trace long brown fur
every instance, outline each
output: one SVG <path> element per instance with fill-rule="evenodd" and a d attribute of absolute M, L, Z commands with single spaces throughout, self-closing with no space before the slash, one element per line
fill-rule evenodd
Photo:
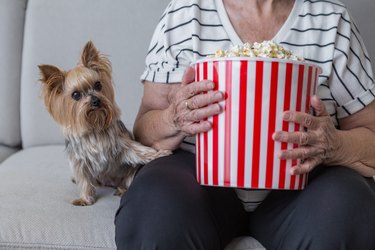
<path fill-rule="evenodd" d="M 81 206 L 92 205 L 95 201 L 95 187 L 102 185 L 112 186 L 118 189 L 117 193 L 122 194 L 131 184 L 138 167 L 156 158 L 172 154 L 169 150 L 158 150 L 145 146 L 134 140 L 120 119 L 120 110 L 116 104 L 112 78 L 112 70 L 110 61 L 96 49 L 90 40 L 84 47 L 79 64 L 74 68 L 68 71 L 64 71 L 53 65 L 39 65 L 42 85 L 42 96 L 47 109 L 56 122 L 60 124 L 66 139 L 66 150 L 70 164 L 73 170 L 74 178 L 80 189 L 80 197 L 72 201 L 72 204 Z"/>

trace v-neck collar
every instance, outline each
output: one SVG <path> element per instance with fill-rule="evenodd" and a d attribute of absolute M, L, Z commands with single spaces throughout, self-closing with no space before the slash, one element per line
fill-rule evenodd
<path fill-rule="evenodd" d="M 244 43 L 239 36 L 235 30 L 231 22 L 224 6 L 223 0 L 215 0 L 215 4 L 216 4 L 219 17 L 221 20 L 224 28 L 228 35 L 230 40 L 232 41 L 234 45 L 241 45 Z M 302 1 L 298 0 L 295 0 L 295 2 L 291 11 L 287 19 L 280 29 L 272 39 L 273 41 L 277 43 L 281 41 L 282 41 L 283 37 L 292 26 L 293 24 L 296 20 L 296 18 L 300 12 L 300 8 L 302 7 Z"/>

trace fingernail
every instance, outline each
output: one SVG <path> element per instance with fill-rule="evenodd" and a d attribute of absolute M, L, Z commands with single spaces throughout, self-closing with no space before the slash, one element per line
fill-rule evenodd
<path fill-rule="evenodd" d="M 282 154 L 283 153 L 279 152 L 277 154 L 278 159 L 282 160 L 280 159 L 282 159 Z"/>
<path fill-rule="evenodd" d="M 295 171 L 296 173 L 295 168 L 291 168 L 289 171 L 290 175 L 295 175 Z"/>
<path fill-rule="evenodd" d="M 287 112 L 283 113 L 283 119 L 285 120 L 289 120 L 290 116 L 291 115 Z"/>
<path fill-rule="evenodd" d="M 218 112 L 221 113 L 223 112 L 223 109 L 221 105 L 220 104 L 216 104 L 218 105 Z"/>
<path fill-rule="evenodd" d="M 214 99 L 220 100 L 224 97 L 223 96 L 222 92 L 217 92 L 218 93 L 215 93 L 214 97 L 216 98 Z"/>

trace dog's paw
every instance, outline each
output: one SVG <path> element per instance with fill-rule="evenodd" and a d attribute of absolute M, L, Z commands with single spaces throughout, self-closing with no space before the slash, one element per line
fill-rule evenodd
<path fill-rule="evenodd" d="M 114 196 L 120 196 L 120 197 L 128 190 L 126 188 L 118 187 L 117 186 L 116 192 L 115 190 Z"/>
<path fill-rule="evenodd" d="M 144 145 L 136 141 L 131 141 L 131 150 L 128 150 L 123 156 L 123 162 L 127 163 L 129 165 L 133 165 L 146 164 L 155 159 L 161 157 L 167 156 L 173 153 L 169 150 L 157 150 L 153 148 L 148 146 L 144 146 Z"/>
<path fill-rule="evenodd" d="M 167 156 L 172 154 L 172 151 L 170 150 L 163 150 L 165 149 L 160 150 L 156 150 L 152 148 L 150 148 L 149 152 L 145 153 L 144 154 L 144 159 L 146 160 L 145 162 L 147 163 L 158 158 Z"/>
<path fill-rule="evenodd" d="M 172 154 L 172 151 L 170 150 L 161 150 L 157 151 L 157 153 L 158 156 L 156 157 L 162 157 L 167 156 Z"/>
<path fill-rule="evenodd" d="M 75 206 L 86 206 L 93 205 L 95 203 L 95 199 L 94 198 L 87 200 L 86 200 L 82 198 L 80 198 L 73 200 L 71 203 Z"/>

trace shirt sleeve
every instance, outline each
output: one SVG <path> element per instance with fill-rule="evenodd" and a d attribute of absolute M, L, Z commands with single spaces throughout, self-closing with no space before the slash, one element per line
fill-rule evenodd
<path fill-rule="evenodd" d="M 180 26 L 182 25 L 175 14 L 176 10 L 176 1 L 172 1 L 166 9 L 156 27 L 149 46 L 145 61 L 145 68 L 141 78 L 142 81 L 146 80 L 148 81 L 160 83 L 172 83 L 181 82 L 181 80 L 185 70 L 190 64 L 189 60 L 181 56 L 181 50 L 175 42 L 176 38 L 182 35 L 178 33 L 182 32 L 186 33 L 189 32 L 188 25 L 181 29 Z M 189 50 L 189 48 L 183 48 L 182 50 Z M 179 51 L 175 48 L 179 48 Z"/>
<path fill-rule="evenodd" d="M 375 98 L 375 88 L 371 63 L 366 49 L 358 29 L 349 13 L 345 10 L 342 15 L 337 28 L 337 33 L 333 58 L 332 72 L 330 77 L 329 84 L 331 92 L 337 104 L 337 117 L 338 119 L 346 117 L 359 111 L 372 102 Z"/>

